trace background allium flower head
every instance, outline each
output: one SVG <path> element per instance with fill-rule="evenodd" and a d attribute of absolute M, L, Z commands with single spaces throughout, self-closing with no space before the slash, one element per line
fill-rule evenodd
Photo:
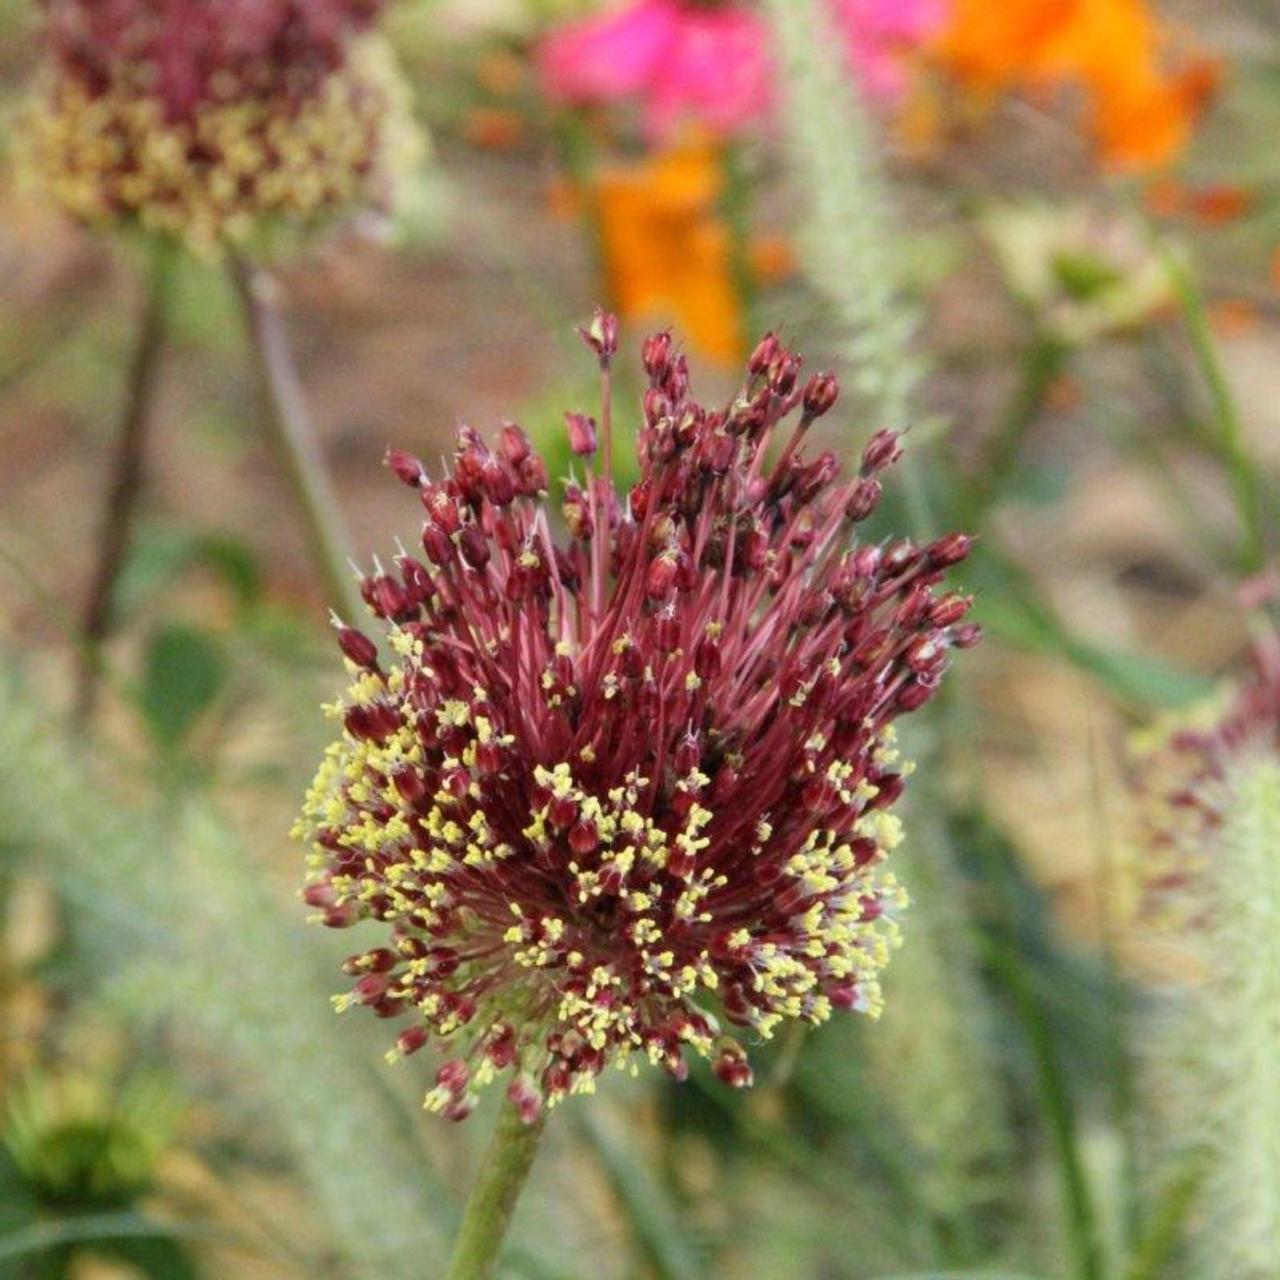
<path fill-rule="evenodd" d="M 1236 801 L 1235 792 L 1240 776 L 1260 761 L 1280 766 L 1280 632 L 1270 631 L 1255 640 L 1250 677 L 1194 709 L 1158 725 L 1139 740 L 1136 756 L 1138 839 L 1144 911 L 1167 925 L 1186 925 L 1213 908 L 1210 898 L 1201 892 L 1203 876 L 1214 860 L 1217 836 Z"/>
<path fill-rule="evenodd" d="M 388 630 L 389 658 L 354 627 L 337 631 L 354 683 L 332 710 L 343 730 L 320 769 L 297 830 L 314 845 L 307 899 L 334 928 L 373 918 L 391 927 L 389 942 L 346 961 L 356 985 L 339 1003 L 369 1005 L 379 1016 L 413 1015 L 396 1052 L 411 1053 L 433 1036 L 451 1050 L 427 1104 L 459 1119 L 475 1105 L 474 1087 L 511 1067 L 510 1095 L 528 1118 L 567 1093 L 591 1090 L 601 1069 L 646 1058 L 683 1078 L 686 1048 L 709 1059 L 727 1084 L 750 1083 L 748 1056 L 720 1019 L 760 1040 L 790 1018 L 821 1024 L 836 1010 L 879 1011 L 879 975 L 895 942 L 903 894 L 884 861 L 901 836 L 893 808 L 909 771 L 894 746 L 894 720 L 934 694 L 951 650 L 977 641 L 965 598 L 939 588 L 947 567 L 967 555 L 968 539 L 956 533 L 929 544 L 856 542 L 853 528 L 877 505 L 880 473 L 901 451 L 894 433 L 876 432 L 854 477 L 840 481 L 834 454 L 808 455 L 801 446 L 812 422 L 835 404 L 839 385 L 827 373 L 801 379 L 801 359 L 770 335 L 753 351 L 740 392 L 721 409 L 691 399 L 685 361 L 665 331 L 645 341 L 639 483 L 623 498 L 611 485 L 609 371 L 618 340 L 614 318 L 599 313 L 583 336 L 601 359 L 604 399 L 600 420 L 569 414 L 570 444 L 589 472 L 563 489 L 564 541 L 553 536 L 545 467 L 518 426 L 507 424 L 491 446 L 464 425 L 449 473 L 432 479 L 418 458 L 392 450 L 387 462 L 423 501 L 422 558 L 405 553 L 363 582 L 364 597 Z"/>
<path fill-rule="evenodd" d="M 1275 1082 L 1280 1078 L 1280 717 L 1280 631 L 1260 628 L 1250 676 L 1179 725 L 1157 731 L 1139 763 L 1138 832 L 1150 942 L 1159 946 L 1143 1034 L 1151 1121 L 1146 1125 L 1159 1167 L 1180 1168 L 1191 1159 L 1197 1170 L 1196 1200 L 1186 1228 L 1187 1274 L 1210 1280 L 1260 1280 L 1280 1274 L 1280 1119 Z M 1274 585 L 1258 579 L 1248 592 L 1273 593 Z"/>
<path fill-rule="evenodd" d="M 45 55 L 30 112 L 27 163 L 69 213 L 90 225 L 137 221 L 146 230 L 178 235 L 199 248 L 246 239 L 272 222 L 308 225 L 360 205 L 392 203 L 397 178 L 413 165 L 421 146 L 389 48 L 367 30 L 383 6 L 382 0 L 45 0 Z"/>

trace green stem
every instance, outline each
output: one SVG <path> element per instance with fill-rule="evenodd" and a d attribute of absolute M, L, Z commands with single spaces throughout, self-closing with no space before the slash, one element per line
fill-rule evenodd
<path fill-rule="evenodd" d="M 1031 985 L 1024 973 L 1011 943 L 985 940 L 984 949 L 993 968 L 1005 985 L 1025 1034 L 1034 1064 L 1046 1121 L 1054 1142 L 1069 1241 L 1075 1261 L 1075 1273 L 1080 1280 L 1102 1280 L 1104 1273 L 1097 1220 L 1077 1138 L 1073 1102 L 1058 1056 L 1053 1033 Z"/>
<path fill-rule="evenodd" d="M 1047 394 L 1064 367 L 1068 353 L 1067 346 L 1046 335 L 1036 335 L 1027 347 L 1022 361 L 1019 384 L 999 424 L 984 458 L 981 473 L 976 477 L 965 517 L 973 529 L 980 527 L 1015 470 L 1024 440 L 1041 413 Z"/>
<path fill-rule="evenodd" d="M 159 239 L 151 246 L 144 309 L 140 320 L 121 413 L 110 482 L 97 545 L 98 552 L 81 625 L 80 652 L 74 708 L 75 723 L 84 724 L 94 711 L 102 660 L 101 649 L 113 626 L 116 586 L 126 558 L 143 483 L 149 426 L 164 344 L 169 298 L 172 290 L 174 245 Z"/>
<path fill-rule="evenodd" d="M 726 143 L 723 147 L 721 157 L 723 189 L 720 205 L 729 232 L 730 250 L 730 271 L 739 306 L 741 332 L 749 341 L 755 333 L 755 309 L 757 289 L 751 262 L 751 229 L 750 225 L 751 181 L 746 158 L 740 144 Z"/>
<path fill-rule="evenodd" d="M 1176 255 L 1165 249 L 1162 257 L 1180 305 L 1197 364 L 1208 391 L 1218 428 L 1211 443 L 1223 463 L 1233 493 L 1242 532 L 1242 541 L 1239 556 L 1241 567 L 1248 572 L 1256 571 L 1266 562 L 1267 554 L 1262 476 L 1245 443 L 1243 425 L 1212 334 L 1203 298 L 1187 268 Z"/>
<path fill-rule="evenodd" d="M 243 307 L 253 355 L 266 406 L 266 427 L 291 484 L 317 570 L 332 606 L 343 612 L 348 623 L 361 618 L 366 611 L 355 589 L 350 563 L 349 541 L 333 486 L 318 446 L 278 304 L 279 285 L 268 273 L 240 259 L 232 262 L 233 279 Z"/>
<path fill-rule="evenodd" d="M 514 1105 L 504 1101 L 495 1132 L 467 1203 L 445 1280 L 488 1280 L 493 1276 L 518 1198 L 534 1160 L 545 1123 L 545 1113 L 530 1125 L 522 1121 Z"/>
<path fill-rule="evenodd" d="M 1206 1172 L 1204 1159 L 1197 1156 L 1190 1159 L 1168 1186 L 1157 1210 L 1123 1275 L 1123 1280 L 1156 1280 L 1167 1274 L 1171 1262 L 1178 1250 L 1186 1220 L 1194 1206 Z"/>

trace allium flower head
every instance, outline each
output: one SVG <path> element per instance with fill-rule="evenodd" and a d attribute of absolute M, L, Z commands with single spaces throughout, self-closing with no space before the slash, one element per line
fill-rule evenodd
<path fill-rule="evenodd" d="M 877 505 L 880 473 L 901 451 L 892 432 L 872 436 L 857 474 L 841 481 L 835 455 L 803 450 L 808 427 L 837 401 L 838 383 L 827 373 L 801 378 L 801 359 L 770 335 L 753 351 L 740 392 L 721 409 L 692 400 L 684 358 L 661 332 L 642 347 L 648 379 L 636 442 L 642 476 L 627 496 L 612 486 L 609 382 L 618 329 L 600 313 L 583 335 L 600 359 L 604 397 L 600 421 L 569 414 L 571 448 L 589 470 L 564 486 L 562 539 L 546 497 L 547 471 L 520 428 L 508 423 L 490 445 L 463 426 L 450 471 L 433 477 L 416 457 L 393 450 L 387 462 L 423 502 L 422 556 L 405 554 L 363 582 L 364 597 L 388 630 L 386 657 L 364 633 L 338 625 L 353 684 L 332 710 L 343 730 L 321 767 L 297 829 L 314 846 L 307 900 L 333 928 L 377 919 L 391 930 L 387 942 L 346 961 L 355 984 L 340 1004 L 365 1004 L 381 1016 L 411 1015 L 395 1053 L 411 1053 L 433 1037 L 450 1051 L 427 1104 L 459 1119 L 475 1104 L 475 1087 L 511 1067 L 510 1095 L 528 1118 L 568 1093 L 590 1091 L 603 1068 L 647 1058 L 682 1079 L 686 1049 L 709 1059 L 727 1084 L 751 1082 L 746 1050 L 721 1024 L 762 1040 L 791 1018 L 821 1024 L 836 1010 L 879 1011 L 881 971 L 895 942 L 903 894 L 885 862 L 901 835 L 893 808 L 909 771 L 894 746 L 894 720 L 932 697 L 952 650 L 977 641 L 966 598 L 939 588 L 947 567 L 965 556 L 969 539 L 955 533 L 929 544 L 857 542 L 853 530 Z"/>
<path fill-rule="evenodd" d="M 25 142 L 29 167 L 70 214 L 93 226 L 136 222 L 149 231 L 171 234 L 201 248 L 245 240 L 275 221 L 303 227 L 363 205 L 391 203 L 397 177 L 412 165 L 422 144 L 408 114 L 407 97 L 387 47 L 368 31 L 384 0 L 45 0 L 45 50 Z"/>
<path fill-rule="evenodd" d="M 1201 913 L 1213 909 L 1203 890 L 1206 873 L 1214 862 L 1219 835 L 1235 803 L 1236 782 L 1259 761 L 1280 768 L 1280 632 L 1270 630 L 1255 641 L 1249 677 L 1191 711 L 1155 727 L 1137 744 L 1135 776 L 1144 910 L 1167 926 L 1193 924 Z"/>
<path fill-rule="evenodd" d="M 1250 676 L 1188 722 L 1157 734 L 1143 756 L 1139 780 L 1139 853 L 1146 880 L 1144 905 L 1161 953 L 1141 1043 L 1148 1056 L 1148 1086 L 1142 1092 L 1153 1112 L 1147 1128 L 1165 1168 L 1184 1169 L 1190 1160 L 1198 1172 L 1195 1203 L 1186 1220 L 1187 1272 L 1201 1280 L 1265 1280 L 1280 1273 L 1280 1020 L 1280 659 L 1280 632 L 1262 631 Z"/>

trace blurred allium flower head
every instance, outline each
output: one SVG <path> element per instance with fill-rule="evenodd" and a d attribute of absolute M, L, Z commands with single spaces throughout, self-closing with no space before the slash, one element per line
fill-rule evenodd
<path fill-rule="evenodd" d="M 821 1024 L 836 1010 L 879 1011 L 879 974 L 896 942 L 904 894 L 885 864 L 901 833 L 893 808 L 909 772 L 894 744 L 894 721 L 934 695 L 951 651 L 977 641 L 966 598 L 939 588 L 947 568 L 967 555 L 969 539 L 956 533 L 929 544 L 858 542 L 853 533 L 880 497 L 879 474 L 901 451 L 893 432 L 875 433 L 854 476 L 842 481 L 834 454 L 806 455 L 801 442 L 839 393 L 830 374 L 800 379 L 801 359 L 770 335 L 753 352 L 739 393 L 719 410 L 691 399 L 685 360 L 664 331 L 645 341 L 639 482 L 623 497 L 612 487 L 609 380 L 618 327 L 599 314 L 583 336 L 600 357 L 604 395 L 601 418 L 567 415 L 568 439 L 588 474 L 564 485 L 563 539 L 555 537 L 545 467 L 520 428 L 507 423 L 491 447 L 464 425 L 449 472 L 432 478 L 418 459 L 393 450 L 387 462 L 423 502 L 422 559 L 405 553 L 362 583 L 365 600 L 387 628 L 387 657 L 360 631 L 339 623 L 338 639 L 354 681 L 332 711 L 343 730 L 321 767 L 296 832 L 314 845 L 307 900 L 333 928 L 374 918 L 390 928 L 390 941 L 345 962 L 356 984 L 339 1002 L 412 1018 L 393 1056 L 415 1052 L 433 1037 L 450 1051 L 426 1103 L 456 1119 L 472 1110 L 476 1088 L 511 1067 L 510 1096 L 528 1119 L 568 1093 L 590 1091 L 603 1068 L 647 1059 L 683 1079 L 686 1049 L 707 1058 L 728 1085 L 751 1082 L 747 1052 L 720 1021 L 762 1040 L 791 1018 Z"/>
<path fill-rule="evenodd" d="M 398 180 L 413 166 L 422 148 L 390 50 L 369 30 L 384 0 L 45 0 L 45 52 L 28 124 L 27 160 L 37 177 L 72 215 L 91 225 L 136 223 L 148 231 L 171 234 L 201 249 L 246 240 L 277 223 L 303 228 L 360 207 L 392 205 Z"/>
<path fill-rule="evenodd" d="M 1169 1169 L 1183 1169 L 1191 1160 L 1199 1174 L 1195 1204 L 1188 1220 L 1188 1274 L 1204 1280 L 1265 1280 L 1280 1273 L 1280 892 L 1280 631 L 1261 629 L 1249 677 L 1187 720 L 1156 732 L 1143 750 L 1138 777 L 1138 849 L 1151 942 L 1163 944 L 1152 1006 L 1142 1042 L 1149 1059 L 1150 1105 L 1157 1110 L 1149 1130 Z"/>
<path fill-rule="evenodd" d="M 767 113 L 773 104 L 775 70 L 771 53 L 772 38 L 768 25 L 749 9 L 730 3 L 698 3 L 693 0 L 635 0 L 613 11 L 563 24 L 546 39 L 540 52 L 544 83 L 551 98 L 573 105 L 603 105 L 634 99 L 642 105 L 646 132 L 655 140 L 669 139 L 680 125 L 693 121 L 720 134 L 735 134 Z M 893 97 L 903 88 L 903 55 L 933 32 L 944 17 L 945 0 L 832 0 L 833 16 L 847 45 L 850 63 L 866 91 L 877 97 Z"/>
<path fill-rule="evenodd" d="M 1192 710 L 1163 721 L 1139 739 L 1135 752 L 1139 861 L 1145 913 L 1167 925 L 1188 925 L 1215 910 L 1210 889 L 1221 856 L 1217 851 L 1223 829 L 1237 808 L 1242 780 L 1261 766 L 1280 771 L 1280 631 L 1268 630 L 1255 640 L 1248 677 Z"/>

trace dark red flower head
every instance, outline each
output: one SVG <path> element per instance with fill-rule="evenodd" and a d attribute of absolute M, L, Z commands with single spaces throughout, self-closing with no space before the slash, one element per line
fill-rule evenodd
<path fill-rule="evenodd" d="M 588 1091 L 605 1065 L 645 1058 L 683 1077 L 686 1048 L 710 1059 L 727 1084 L 750 1083 L 748 1055 L 723 1024 L 766 1039 L 788 1018 L 822 1023 L 836 1010 L 879 1011 L 879 974 L 895 941 L 903 893 L 884 864 L 900 833 L 892 808 L 910 771 L 895 749 L 893 721 L 934 694 L 953 649 L 976 641 L 964 598 L 941 590 L 945 568 L 963 556 L 968 541 L 860 543 L 854 525 L 874 507 L 873 474 L 897 452 L 882 436 L 859 475 L 841 481 L 832 455 L 808 456 L 798 443 L 816 409 L 835 402 L 834 380 L 807 384 L 795 377 L 800 361 L 776 340 L 729 404 L 711 409 L 690 399 L 684 362 L 664 334 L 644 345 L 649 380 L 638 435 L 641 479 L 627 496 L 599 471 L 567 490 L 562 528 L 545 498 L 546 470 L 520 429 L 508 424 L 492 447 L 463 427 L 450 472 L 432 479 L 416 460 L 392 454 L 395 473 L 417 490 L 425 511 L 422 560 L 408 555 L 364 584 L 366 599 L 389 633 L 386 659 L 345 626 L 338 633 L 354 682 L 334 711 L 343 728 L 310 793 L 298 828 L 314 847 L 307 899 L 334 928 L 376 918 L 391 930 L 387 943 L 347 961 L 356 983 L 344 1001 L 412 1019 L 396 1050 L 408 1054 L 435 1037 L 451 1052 L 427 1103 L 459 1118 L 475 1104 L 474 1086 L 511 1067 L 510 1093 L 527 1117 L 569 1092 Z M 606 401 L 598 419 L 609 456 L 608 358 L 601 359 Z M 782 423 L 799 409 L 789 439 Z"/>
<path fill-rule="evenodd" d="M 422 146 L 409 111 L 409 97 L 388 47 L 368 31 L 385 0 L 44 0 L 44 57 L 22 133 L 22 149 L 36 175 L 65 210 L 87 224 L 108 227 L 135 222 L 147 231 L 177 237 L 206 253 L 229 243 L 246 244 L 281 226 L 305 232 L 359 209 L 393 210 L 403 179 L 417 164 Z"/>
<path fill-rule="evenodd" d="M 202 103 L 225 99 L 229 91 L 240 94 L 242 83 L 278 75 L 277 92 L 306 93 L 344 62 L 350 36 L 372 24 L 387 0 L 41 0 L 46 14 L 46 41 L 51 53 L 88 85 L 104 90 L 123 74 L 137 79 L 146 78 L 149 90 L 163 103 L 169 121 L 190 117 Z"/>

